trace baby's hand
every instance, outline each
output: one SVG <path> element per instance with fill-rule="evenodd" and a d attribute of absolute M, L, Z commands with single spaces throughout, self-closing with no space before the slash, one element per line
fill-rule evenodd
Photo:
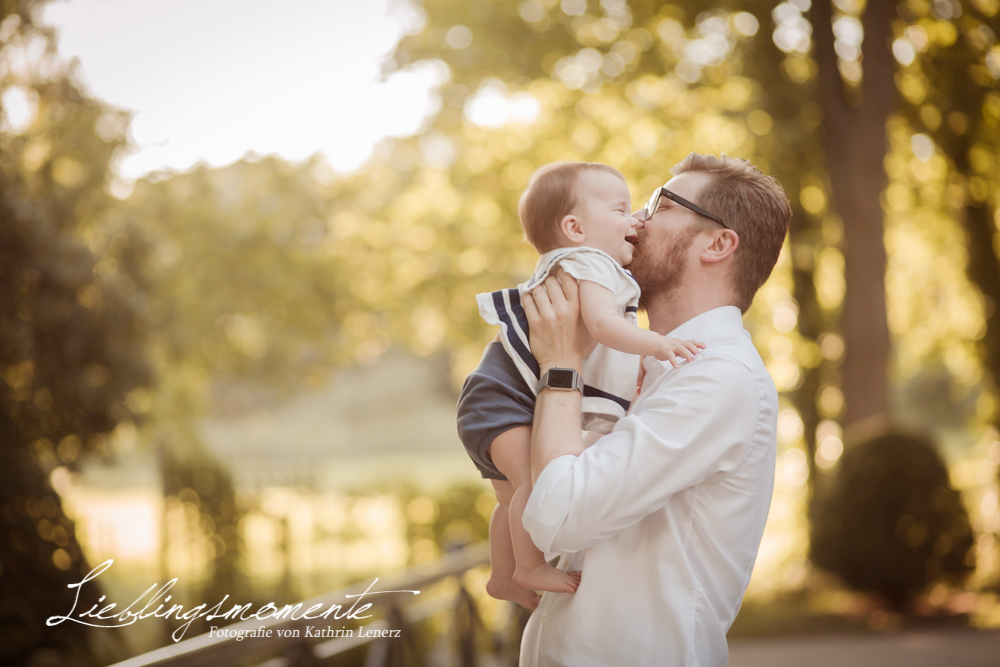
<path fill-rule="evenodd" d="M 655 358 L 662 361 L 669 361 L 674 368 L 678 367 L 677 355 L 689 361 L 693 361 L 693 356 L 706 347 L 704 343 L 692 340 L 682 340 L 668 337 L 664 337 L 655 353 Z"/>

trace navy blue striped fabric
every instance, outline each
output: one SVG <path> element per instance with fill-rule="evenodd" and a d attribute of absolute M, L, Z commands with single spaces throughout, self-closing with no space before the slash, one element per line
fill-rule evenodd
<path fill-rule="evenodd" d="M 515 331 L 511 317 L 503 297 L 503 290 L 490 293 L 499 319 L 506 325 L 506 336 L 511 347 L 534 374 L 536 378 L 540 376 L 540 369 L 536 360 Z M 510 310 L 525 334 L 529 336 L 529 325 L 520 298 L 519 291 L 515 288 L 507 290 L 511 305 Z M 585 384 L 583 395 L 587 397 L 600 398 L 613 401 L 627 411 L 630 405 L 630 401 L 610 393 Z M 628 312 L 634 312 L 637 308 L 629 307 Z"/>
<path fill-rule="evenodd" d="M 529 326 L 524 309 L 521 303 L 519 292 L 517 288 L 512 288 L 507 291 L 510 298 L 511 308 L 518 323 L 527 338 L 529 335 Z"/>
<path fill-rule="evenodd" d="M 537 378 L 539 374 L 539 367 L 537 362 L 530 352 L 520 339 L 515 330 L 504 301 L 502 291 L 496 291 L 491 294 L 497 314 L 500 319 L 506 326 L 508 341 L 513 349 L 518 353 L 522 360 L 532 371 Z M 519 318 L 525 316 L 518 300 L 517 305 L 517 309 L 521 311 Z M 517 289 L 511 290 L 516 293 Z"/>
<path fill-rule="evenodd" d="M 628 410 L 630 405 L 630 401 L 621 398 L 612 394 L 585 384 L 583 394 L 586 397 L 593 397 L 606 399 L 614 402 L 621 406 L 624 410 Z"/>

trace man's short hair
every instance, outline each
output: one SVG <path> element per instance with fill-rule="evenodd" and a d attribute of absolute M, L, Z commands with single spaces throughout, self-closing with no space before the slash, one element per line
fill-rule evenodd
<path fill-rule="evenodd" d="M 563 217 L 571 213 L 577 203 L 577 195 L 576 186 L 580 175 L 588 171 L 605 171 L 616 175 L 624 181 L 624 176 L 617 170 L 605 164 L 581 162 L 554 162 L 546 165 L 535 171 L 519 201 L 518 214 L 527 240 L 540 254 L 564 245 L 559 228 L 559 224 Z"/>
<path fill-rule="evenodd" d="M 687 172 L 700 172 L 714 177 L 703 188 L 696 203 L 723 219 L 739 236 L 740 241 L 734 256 L 733 286 L 737 304 L 744 313 L 749 309 L 755 294 L 767 279 L 777 261 L 787 230 L 791 214 L 789 199 L 782 186 L 773 178 L 766 175 L 746 160 L 738 158 L 691 153 L 670 171 L 675 175 Z"/>

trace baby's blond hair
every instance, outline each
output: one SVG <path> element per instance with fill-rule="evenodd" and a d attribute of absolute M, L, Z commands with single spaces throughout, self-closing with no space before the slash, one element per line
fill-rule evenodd
<path fill-rule="evenodd" d="M 576 189 L 580 174 L 590 171 L 605 171 L 613 174 L 625 181 L 624 177 L 617 169 L 601 163 L 573 162 L 554 162 L 546 165 L 535 171 L 519 201 L 518 213 L 527 240 L 540 254 L 564 245 L 559 230 L 559 224 L 563 217 L 571 212 L 578 202 Z"/>

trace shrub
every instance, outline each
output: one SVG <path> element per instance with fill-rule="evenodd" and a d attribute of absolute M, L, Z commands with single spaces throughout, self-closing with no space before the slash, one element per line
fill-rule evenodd
<path fill-rule="evenodd" d="M 818 497 L 813 512 L 810 558 L 814 564 L 840 577 L 848 585 L 857 590 L 882 595 L 895 609 L 906 609 L 929 585 L 940 581 L 959 582 L 973 569 L 973 537 L 968 516 L 958 491 L 951 487 L 946 467 L 931 443 L 923 438 L 899 433 L 887 433 L 849 448 L 842 457 L 840 468 L 826 492 Z"/>

